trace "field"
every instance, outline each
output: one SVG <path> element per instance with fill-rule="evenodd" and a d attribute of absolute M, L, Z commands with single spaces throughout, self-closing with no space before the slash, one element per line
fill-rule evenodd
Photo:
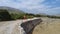
<path fill-rule="evenodd" d="M 32 34 L 60 34 L 60 19 L 50 18 L 44 17 L 40 18 L 43 20 L 42 23 L 41 23 L 35 27 L 35 28 Z"/>

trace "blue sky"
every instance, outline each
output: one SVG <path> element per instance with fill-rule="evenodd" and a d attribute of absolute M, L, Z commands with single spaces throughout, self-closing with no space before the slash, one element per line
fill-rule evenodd
<path fill-rule="evenodd" d="M 53 14 L 60 14 L 60 0 L 0 0 L 0 6 L 6 6 L 16 8 L 22 10 L 26 12 L 33 13 L 40 13 Z"/>

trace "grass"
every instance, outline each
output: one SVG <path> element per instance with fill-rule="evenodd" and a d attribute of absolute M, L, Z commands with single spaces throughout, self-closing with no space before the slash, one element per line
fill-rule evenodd
<path fill-rule="evenodd" d="M 33 34 L 60 34 L 60 19 L 57 19 L 44 17 L 42 18 L 40 18 L 44 21 L 37 26 L 35 28 L 33 32 Z"/>

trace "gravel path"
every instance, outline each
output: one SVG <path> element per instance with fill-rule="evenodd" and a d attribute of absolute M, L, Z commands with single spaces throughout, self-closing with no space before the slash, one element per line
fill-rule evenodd
<path fill-rule="evenodd" d="M 30 20 L 38 19 L 39 18 L 35 18 L 31 19 L 21 20 L 9 21 L 0 22 L 0 34 L 25 34 L 25 32 L 21 26 L 20 25 L 20 24 Z"/>
<path fill-rule="evenodd" d="M 4 22 L 0 22 L 1 26 L 0 24 L 0 34 L 15 34 L 13 33 L 17 34 L 18 32 L 17 33 L 18 30 L 15 32 L 13 31 L 17 29 L 14 27 L 18 26 L 16 27 L 19 28 L 19 25 L 21 22 L 22 24 L 22 20 L 18 20 L 16 21 L 10 21 Z M 19 33 L 20 34 L 20 30 Z M 18 25 L 17 25 L 17 24 L 18 24 Z"/>

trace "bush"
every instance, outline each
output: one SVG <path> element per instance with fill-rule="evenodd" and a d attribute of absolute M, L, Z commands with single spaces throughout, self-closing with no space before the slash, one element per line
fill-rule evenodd
<path fill-rule="evenodd" d="M 25 18 L 24 17 L 24 15 L 28 18 L 33 18 L 34 16 L 34 14 L 30 14 L 26 13 L 27 14 L 23 13 L 9 13 L 8 10 L 2 9 L 0 9 L 0 21 L 12 20 L 21 19 Z"/>
<path fill-rule="evenodd" d="M 1 9 L 0 10 L 0 21 L 11 20 L 11 17 L 7 10 Z"/>

